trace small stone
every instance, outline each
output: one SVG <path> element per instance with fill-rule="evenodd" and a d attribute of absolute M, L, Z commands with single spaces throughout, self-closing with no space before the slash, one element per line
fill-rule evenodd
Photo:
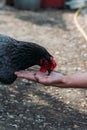
<path fill-rule="evenodd" d="M 66 104 L 69 104 L 70 102 L 71 101 L 67 101 Z"/>
<path fill-rule="evenodd" d="M 19 127 L 15 124 L 11 125 L 17 129 Z"/>
<path fill-rule="evenodd" d="M 24 100 L 23 105 L 29 107 L 34 104 L 30 103 L 32 102 L 25 101 Z"/>
<path fill-rule="evenodd" d="M 85 45 L 82 45 L 82 48 L 86 48 L 87 46 L 87 45 L 83 44 Z"/>
<path fill-rule="evenodd" d="M 57 51 L 54 53 L 57 55 L 60 53 Z"/>
<path fill-rule="evenodd" d="M 24 116 L 23 115 L 23 119 L 27 120 L 26 119 L 28 118 Z"/>
<path fill-rule="evenodd" d="M 15 117 L 12 115 L 8 115 L 9 118 L 13 119 Z"/>
<path fill-rule="evenodd" d="M 18 116 L 22 118 L 23 116 L 23 114 L 21 114 Z"/>
<path fill-rule="evenodd" d="M 15 97 L 15 95 L 11 94 L 10 97 Z"/>
<path fill-rule="evenodd" d="M 74 128 L 78 128 L 79 126 L 75 124 L 73 127 Z"/>
<path fill-rule="evenodd" d="M 22 79 L 23 82 L 28 83 L 28 80 L 26 79 Z"/>

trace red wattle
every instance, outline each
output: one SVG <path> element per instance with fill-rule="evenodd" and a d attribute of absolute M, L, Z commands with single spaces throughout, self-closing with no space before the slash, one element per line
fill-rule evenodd
<path fill-rule="evenodd" d="M 50 68 L 50 70 L 53 70 L 56 66 L 57 65 L 54 59 L 53 58 L 52 56 L 50 59 L 52 63 L 52 64 Z"/>
<path fill-rule="evenodd" d="M 42 72 L 46 72 L 48 70 L 44 67 L 41 67 L 40 70 Z"/>

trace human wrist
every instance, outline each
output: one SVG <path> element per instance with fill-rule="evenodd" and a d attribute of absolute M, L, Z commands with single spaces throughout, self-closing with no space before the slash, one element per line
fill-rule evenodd
<path fill-rule="evenodd" d="M 65 88 L 68 88 L 73 86 L 73 83 L 70 76 L 65 75 L 64 77 L 63 75 L 62 81 L 64 85 Z"/>

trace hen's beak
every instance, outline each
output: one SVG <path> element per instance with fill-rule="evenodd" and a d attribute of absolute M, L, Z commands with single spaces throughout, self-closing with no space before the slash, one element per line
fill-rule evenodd
<path fill-rule="evenodd" d="M 51 71 L 52 70 L 48 70 L 48 75 L 50 75 Z"/>

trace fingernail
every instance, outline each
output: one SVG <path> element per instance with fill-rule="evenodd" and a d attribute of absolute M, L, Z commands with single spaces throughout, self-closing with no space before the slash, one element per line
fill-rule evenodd
<path fill-rule="evenodd" d="M 20 72 L 15 72 L 15 74 L 18 74 Z"/>
<path fill-rule="evenodd" d="M 15 76 L 16 74 L 17 76 L 21 74 L 19 72 L 15 72 Z"/>

